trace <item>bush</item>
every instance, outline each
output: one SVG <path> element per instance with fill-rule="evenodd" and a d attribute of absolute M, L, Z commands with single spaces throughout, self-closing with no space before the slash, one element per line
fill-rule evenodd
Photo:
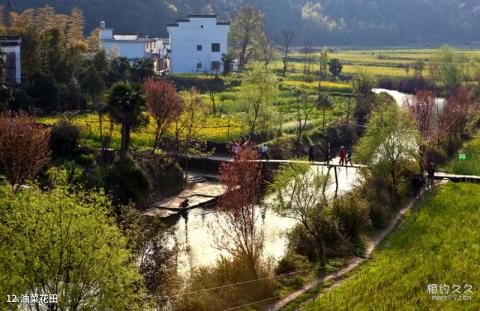
<path fill-rule="evenodd" d="M 327 208 L 319 213 L 313 213 L 310 217 L 309 222 L 312 228 L 323 234 L 326 253 L 327 257 L 334 257 L 348 254 L 350 250 L 350 244 L 342 234 L 339 220 L 333 212 L 333 208 Z M 319 260 L 317 252 L 318 244 L 310 233 L 305 228 L 303 225 L 299 224 L 292 229 L 287 235 L 289 242 L 289 250 L 295 253 L 306 257 L 311 261 Z"/>
<path fill-rule="evenodd" d="M 80 134 L 79 128 L 66 120 L 59 120 L 54 126 L 51 132 L 50 146 L 55 156 L 71 156 L 75 154 L 78 150 L 78 146 Z"/>
<path fill-rule="evenodd" d="M 115 203 L 125 205 L 132 202 L 140 206 L 143 206 L 149 201 L 151 185 L 145 171 L 132 159 L 129 158 L 125 161 L 117 161 L 107 173 L 105 180 L 105 185 L 106 189 L 111 195 Z"/>
<path fill-rule="evenodd" d="M 405 93 L 414 94 L 418 90 L 433 90 L 436 88 L 433 84 L 422 77 L 411 77 L 409 78 L 399 79 L 383 78 L 379 80 L 378 87 L 393 90 L 397 90 Z"/>
<path fill-rule="evenodd" d="M 288 231 L 287 237 L 289 242 L 288 249 L 292 252 L 304 256 L 310 260 L 310 261 L 314 261 L 317 257 L 316 248 L 316 244 L 313 238 L 306 230 L 303 225 L 298 224 L 289 233 Z"/>
<path fill-rule="evenodd" d="M 64 185 L 56 185 L 55 189 L 48 191 L 42 190 L 35 186 L 16 195 L 0 190 L 0 238 L 2 242 L 0 248 L 0 292 L 2 296 L 12 293 L 31 293 L 33 288 L 36 293 L 59 293 L 59 298 L 57 308 L 63 310 L 75 310 L 81 305 L 84 310 L 144 310 L 142 278 L 138 271 L 138 267 L 132 259 L 132 255 L 127 249 L 127 244 L 119 229 L 108 215 L 111 207 L 109 201 L 102 193 L 94 192 L 72 191 Z M 0 309 L 5 310 L 12 308 L 4 300 L 0 302 Z M 56 292 L 51 292 L 54 287 Z"/>
<path fill-rule="evenodd" d="M 9 110 L 16 111 L 31 111 L 33 107 L 33 101 L 32 99 L 26 91 L 22 89 L 15 89 L 12 91 L 12 95 L 9 100 L 8 105 Z"/>
<path fill-rule="evenodd" d="M 363 230 L 370 225 L 369 206 L 355 191 L 344 195 L 335 203 L 333 211 L 340 221 L 342 234 L 354 241 L 358 241 Z"/>
<path fill-rule="evenodd" d="M 311 269 L 312 266 L 309 262 L 307 257 L 291 252 L 287 252 L 287 254 L 279 261 L 277 266 L 275 269 L 275 274 L 278 275 L 293 273 L 306 270 Z M 298 288 L 304 284 L 304 274 L 292 274 L 285 277 L 279 279 L 279 283 L 284 287 L 289 287 Z"/>
<path fill-rule="evenodd" d="M 45 112 L 50 112 L 58 109 L 59 89 L 55 78 L 51 75 L 41 73 L 37 71 L 30 79 L 30 83 L 27 91 L 33 99 L 35 107 Z"/>
<path fill-rule="evenodd" d="M 175 194 L 182 190 L 184 183 L 183 172 L 178 163 L 172 164 L 167 161 L 161 156 L 155 154 L 153 155 L 149 152 L 135 153 L 135 159 L 140 167 L 145 171 L 152 189 L 151 199 L 158 200 Z"/>
<path fill-rule="evenodd" d="M 258 279 L 263 279 L 258 281 L 211 291 L 206 291 L 191 295 L 181 295 L 174 308 L 176 310 L 209 311 L 222 310 L 272 297 L 274 293 L 274 280 L 265 278 L 272 276 L 268 266 L 261 266 L 257 267 L 257 275 L 252 275 L 250 271 L 248 260 L 244 258 L 237 258 L 231 259 L 221 258 L 214 267 L 204 267 L 195 269 L 191 272 L 191 276 L 184 291 L 191 292 L 201 291 L 202 289 L 215 287 Z"/>
<path fill-rule="evenodd" d="M 85 166 L 89 166 L 93 165 L 94 161 L 94 157 L 95 158 L 93 154 L 81 154 L 78 158 L 78 160 L 77 160 L 79 164 Z"/>
<path fill-rule="evenodd" d="M 307 269 L 310 267 L 310 263 L 308 262 L 308 258 L 302 255 L 290 252 L 286 252 L 288 253 L 279 261 L 277 266 L 275 269 L 275 274 L 278 275 L 290 273 L 298 271 Z"/>
<path fill-rule="evenodd" d="M 390 204 L 390 199 L 389 190 L 385 181 L 380 177 L 375 176 L 371 174 L 367 173 L 364 177 L 363 175 L 364 180 L 362 185 L 358 192 L 364 202 L 368 202 L 369 208 L 369 216 L 371 221 L 371 225 L 375 228 L 384 228 L 387 224 L 389 220 L 390 216 L 390 212 L 389 208 Z"/>

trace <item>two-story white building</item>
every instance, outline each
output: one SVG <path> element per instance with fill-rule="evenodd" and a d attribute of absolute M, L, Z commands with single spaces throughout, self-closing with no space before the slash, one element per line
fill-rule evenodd
<path fill-rule="evenodd" d="M 6 36 L 0 38 L 0 49 L 5 65 L 5 84 L 13 86 L 22 84 L 21 83 L 21 38 L 14 36 Z"/>
<path fill-rule="evenodd" d="M 110 55 L 125 57 L 129 59 L 142 58 L 150 58 L 155 48 L 156 42 L 156 38 L 149 38 L 148 36 L 134 35 L 120 35 L 114 34 L 114 30 L 111 28 L 106 28 L 106 24 L 103 20 L 100 24 L 99 37 L 100 47 L 106 50 Z"/>
<path fill-rule="evenodd" d="M 186 19 L 179 20 L 174 24 L 167 25 L 167 30 L 169 34 L 169 40 L 170 48 L 169 52 L 170 72 L 175 73 L 221 72 L 223 69 L 222 57 L 227 54 L 228 48 L 228 36 L 230 24 L 226 22 L 219 22 L 216 15 L 191 15 Z"/>

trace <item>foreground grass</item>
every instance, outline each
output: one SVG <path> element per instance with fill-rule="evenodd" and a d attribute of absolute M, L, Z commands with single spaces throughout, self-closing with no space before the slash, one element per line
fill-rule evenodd
<path fill-rule="evenodd" d="M 480 175 L 480 133 L 478 133 L 463 149 L 458 152 L 460 154 L 466 154 L 467 158 L 466 160 L 459 160 L 458 156 L 457 156 L 442 167 L 440 169 L 450 173 L 464 175 Z"/>
<path fill-rule="evenodd" d="M 375 252 L 372 260 L 353 274 L 352 278 L 322 296 L 317 300 L 306 305 L 304 310 L 475 310 L 480 310 L 480 270 L 478 266 L 480 259 L 480 236 L 478 232 L 480 225 L 480 186 L 468 184 L 448 184 L 429 194 L 420 204 L 420 211 L 410 213 L 403 228 L 389 236 L 382 248 Z M 464 295 L 471 296 L 471 300 L 462 301 L 453 299 L 444 301 L 433 300 L 427 289 L 429 284 L 446 284 L 450 286 L 448 295 Z M 473 293 L 463 293 L 466 285 L 473 285 Z M 452 294 L 454 285 L 461 285 L 460 294 Z"/>

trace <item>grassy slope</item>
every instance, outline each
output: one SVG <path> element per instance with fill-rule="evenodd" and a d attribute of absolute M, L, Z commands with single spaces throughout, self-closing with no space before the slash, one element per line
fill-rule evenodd
<path fill-rule="evenodd" d="M 374 253 L 373 260 L 353 274 L 351 278 L 316 301 L 306 306 L 305 310 L 429 310 L 480 310 L 480 271 L 479 267 L 480 257 L 480 194 L 480 186 L 465 184 L 448 184 L 428 195 L 420 204 L 421 210 L 408 215 L 404 227 L 389 237 L 382 249 Z M 433 301 L 427 292 L 427 284 L 457 284 L 461 285 L 472 284 L 474 290 L 471 301 Z"/>
<path fill-rule="evenodd" d="M 480 175 L 480 132 L 462 149 L 457 153 L 465 153 L 467 156 L 467 160 L 463 161 L 460 161 L 457 156 L 439 169 L 450 173 L 466 175 Z"/>

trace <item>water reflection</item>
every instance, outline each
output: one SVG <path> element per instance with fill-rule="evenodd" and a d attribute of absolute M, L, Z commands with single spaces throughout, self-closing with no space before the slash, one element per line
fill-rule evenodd
<path fill-rule="evenodd" d="M 225 221 L 221 213 L 216 207 L 195 209 L 180 217 L 174 225 L 175 239 L 179 250 L 178 259 L 179 274 L 186 274 L 191 268 L 210 265 L 214 265 L 221 255 L 228 256 L 227 252 L 216 247 L 215 239 L 221 237 L 222 223 Z M 257 226 L 264 231 L 264 241 L 263 256 L 267 259 L 279 260 L 285 253 L 287 245 L 286 233 L 296 224 L 295 220 L 278 216 L 271 209 L 264 207 L 259 207 L 259 216 L 257 220 Z M 338 186 L 338 194 L 351 190 L 353 186 L 358 179 L 358 173 L 356 169 L 348 167 L 337 168 Z M 329 197 L 334 197 L 336 188 L 335 176 L 333 168 L 329 170 L 325 167 L 312 167 L 311 174 L 325 174 L 329 173 L 329 182 L 326 192 Z M 333 159 L 334 163 L 338 163 L 338 159 Z"/>

